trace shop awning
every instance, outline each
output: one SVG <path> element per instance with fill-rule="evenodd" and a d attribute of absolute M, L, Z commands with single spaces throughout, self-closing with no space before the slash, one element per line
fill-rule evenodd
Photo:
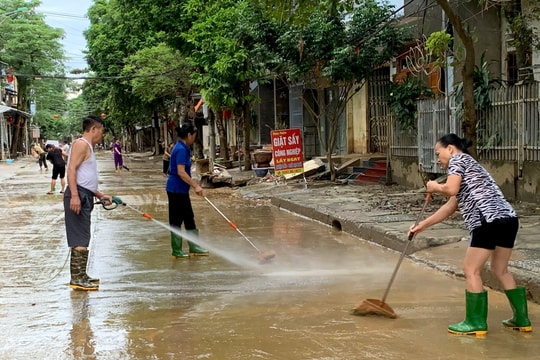
<path fill-rule="evenodd" d="M 26 117 L 31 118 L 32 116 L 31 114 L 8 106 L 2 105 L 0 105 L 0 113 L 10 112 L 10 111 L 18 113 Z"/>

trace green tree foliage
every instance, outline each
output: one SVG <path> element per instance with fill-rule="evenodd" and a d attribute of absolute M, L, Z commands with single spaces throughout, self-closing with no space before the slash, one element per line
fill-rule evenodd
<path fill-rule="evenodd" d="M 286 0 L 252 0 L 253 3 L 258 5 L 262 10 L 265 17 L 272 19 L 281 26 L 288 26 L 294 24 L 306 24 L 312 13 L 316 11 L 331 15 L 336 14 L 351 13 L 356 5 L 361 4 L 362 0 L 298 0 L 294 1 Z"/>
<path fill-rule="evenodd" d="M 192 86 L 190 80 L 192 69 L 178 50 L 173 49 L 163 42 L 155 46 L 142 48 L 127 58 L 122 74 L 126 76 L 125 82 L 131 89 L 132 94 L 138 98 L 142 103 L 149 104 L 163 118 L 171 120 L 174 113 L 175 121 L 182 117 L 187 117 L 187 104 L 191 104 Z M 202 157 L 202 146 L 196 146 L 196 152 Z M 170 140 L 174 140 L 176 136 L 170 133 Z M 156 144 L 156 150 L 160 146 Z M 176 111 L 178 107 L 181 111 Z M 160 140 L 156 137 L 156 141 Z"/>
<path fill-rule="evenodd" d="M 393 6 L 386 4 L 379 4 L 373 0 L 363 0 L 350 14 L 328 13 L 315 8 L 305 24 L 292 25 L 283 31 L 276 42 L 277 59 L 280 64 L 279 70 L 289 84 L 303 83 L 305 88 L 304 105 L 316 126 L 320 142 L 324 148 L 331 171 L 331 178 L 336 179 L 331 156 L 334 149 L 340 118 L 344 112 L 346 104 L 354 94 L 360 83 L 369 78 L 372 70 L 389 60 L 401 46 L 404 32 L 392 25 L 393 13 Z M 326 134 L 321 129 L 327 129 Z"/>
<path fill-rule="evenodd" d="M 94 113 L 106 113 L 108 126 L 114 137 L 119 129 L 126 129 L 129 133 L 134 134 L 134 128 L 136 124 L 147 125 L 150 120 L 151 109 L 142 107 L 140 100 L 131 93 L 131 89 L 121 80 L 120 75 L 125 64 L 125 60 L 129 55 L 129 49 L 135 49 L 140 38 L 144 37 L 144 34 L 129 33 L 126 29 L 128 25 L 124 16 L 129 17 L 118 5 L 115 0 L 98 0 L 89 8 L 88 15 L 91 25 L 84 33 L 88 45 L 87 60 L 92 77 L 100 79 L 86 82 L 84 87 L 85 97 L 90 103 L 94 103 Z M 149 119 L 143 123 L 145 117 Z"/>
<path fill-rule="evenodd" d="M 431 33 L 426 41 L 425 48 L 432 62 L 441 67 L 443 67 L 446 60 L 446 56 L 453 40 L 452 36 L 444 29 L 440 31 Z"/>
<path fill-rule="evenodd" d="M 40 127 L 40 136 L 46 139 L 60 140 L 70 135 L 63 121 L 63 117 L 64 113 L 67 109 L 66 90 L 66 81 L 62 79 L 48 78 L 42 78 L 39 80 L 34 80 L 31 92 L 31 100 L 36 104 L 36 113 L 34 117 L 34 123 Z"/>
<path fill-rule="evenodd" d="M 533 57 L 532 54 L 533 49 L 540 50 L 540 37 L 538 33 L 538 24 L 540 9 L 540 2 L 535 0 L 522 3 L 521 1 L 513 0 L 514 1 L 501 2 L 501 9 L 504 16 L 508 22 L 508 27 L 512 35 L 509 45 L 515 47 L 516 51 L 518 68 L 522 68 L 531 66 Z M 527 10 L 524 12 L 525 6 Z"/>
<path fill-rule="evenodd" d="M 49 133 L 49 128 L 54 128 L 56 124 L 50 124 L 54 119 L 52 114 L 60 112 L 65 101 L 65 81 L 53 77 L 63 77 L 64 73 L 63 61 L 64 53 L 60 41 L 64 32 L 60 29 L 55 29 L 46 24 L 43 16 L 35 11 L 40 2 L 35 0 L 27 2 L 20 0 L 0 0 L 0 59 L 4 71 L 13 72 L 17 77 L 18 108 L 29 113 L 31 100 L 36 100 L 37 105 L 36 123 L 43 127 L 41 134 L 44 137 L 56 137 L 59 130 Z M 21 130 L 13 134 L 13 150 L 20 151 L 24 142 L 25 135 L 22 131 L 24 127 L 26 118 L 19 118 L 15 128 Z"/>
<path fill-rule="evenodd" d="M 491 79 L 488 67 L 488 63 L 485 59 L 485 53 L 483 53 L 480 59 L 480 66 L 475 66 L 473 77 L 474 90 L 473 90 L 475 109 L 480 113 L 488 110 L 491 106 L 491 100 L 489 96 L 489 90 L 499 87 L 502 82 L 498 79 Z M 476 124 L 477 144 L 477 149 L 479 153 L 495 145 L 498 145 L 502 138 L 501 133 L 491 133 L 486 128 L 487 126 L 486 121 L 490 120 L 484 116 L 483 119 L 478 120 Z M 457 116 L 461 117 L 464 110 L 463 98 L 463 83 L 459 83 L 455 90 L 456 104 L 456 112 Z"/>
<path fill-rule="evenodd" d="M 197 10 L 196 8 L 191 11 L 186 11 L 189 1 L 187 0 L 178 0 L 174 1 L 166 0 L 141 0 L 137 1 L 129 0 L 115 0 L 118 5 L 128 17 L 124 19 L 128 24 L 128 28 L 132 33 L 137 34 L 153 33 L 162 35 L 161 41 L 165 41 L 171 48 L 179 50 L 184 55 L 189 54 L 189 46 L 181 35 L 190 29 L 193 19 L 192 14 Z M 194 8 L 199 4 L 193 4 Z M 203 11 L 204 7 L 198 10 Z"/>
<path fill-rule="evenodd" d="M 445 13 L 462 43 L 465 51 L 465 56 L 463 60 L 461 72 L 463 80 L 463 109 L 462 128 L 464 136 L 472 141 L 473 145 L 470 149 L 471 155 L 476 157 L 476 120 L 477 118 L 475 109 L 474 90 L 474 84 L 475 54 L 474 41 L 471 28 L 461 18 L 458 14 L 455 7 L 460 3 L 451 3 L 446 0 L 435 0 Z"/>
<path fill-rule="evenodd" d="M 179 4 L 169 5 L 162 4 L 161 11 L 158 2 L 130 2 L 119 0 L 97 0 L 89 10 L 91 26 L 85 33 L 88 43 L 88 63 L 94 79 L 89 79 L 85 85 L 85 100 L 95 104 L 96 112 L 106 112 L 111 132 L 126 131 L 133 138 L 136 125 L 143 126 L 149 125 L 155 113 L 161 119 L 169 119 L 180 101 L 185 106 L 192 90 L 188 77 L 191 71 L 187 63 L 178 50 L 168 45 L 173 33 L 177 33 L 177 18 L 171 26 L 163 24 L 163 16 L 172 17 L 171 7 L 180 15 Z M 166 34 L 165 28 L 172 32 Z"/>
<path fill-rule="evenodd" d="M 131 87 L 132 93 L 143 101 L 150 103 L 160 99 L 166 99 L 174 98 L 178 90 L 190 89 L 191 85 L 189 81 L 191 70 L 185 59 L 178 51 L 171 48 L 163 43 L 161 43 L 155 46 L 143 48 L 127 58 L 122 74 L 127 76 L 126 80 Z"/>
<path fill-rule="evenodd" d="M 172 2 L 164 0 L 143 0 L 136 2 L 125 0 L 97 0 L 89 12 L 92 27 L 87 31 L 89 68 L 99 77 L 111 77 L 105 81 L 88 81 L 84 91 L 96 99 L 101 96 L 105 99 L 102 108 L 109 116 L 137 121 L 162 100 L 170 99 L 171 88 L 191 85 L 204 95 L 205 101 L 216 114 L 222 150 L 228 148 L 224 124 L 219 117 L 222 109 L 231 109 L 242 126 L 244 150 L 248 154 L 249 140 L 249 107 L 257 98 L 250 93 L 250 85 L 270 79 L 276 74 L 291 82 L 303 82 L 315 99 L 305 103 L 319 129 L 329 124 L 331 131 L 321 135 L 327 154 L 331 154 L 335 141 L 337 122 L 358 83 L 369 77 L 371 70 L 389 59 L 401 42 L 402 34 L 392 25 L 393 7 L 387 4 L 379 6 L 374 0 L 354 1 L 308 1 L 220 0 L 216 1 L 186 0 Z M 176 58 L 180 63 L 183 57 L 191 67 L 189 83 L 183 78 L 178 66 L 173 66 Z M 150 90 L 152 72 L 157 76 Z M 334 95 L 329 97 L 325 90 L 327 86 Z M 246 156 L 246 168 L 252 165 Z M 113 78 L 121 74 L 124 79 Z"/>
<path fill-rule="evenodd" d="M 418 79 L 410 77 L 402 83 L 391 83 L 387 99 L 392 114 L 402 130 L 411 131 L 409 130 L 416 130 L 418 121 L 417 114 L 417 102 L 420 98 L 433 97 L 433 92 Z"/>
<path fill-rule="evenodd" d="M 68 133 L 72 135 L 71 137 L 81 134 L 83 132 L 81 119 L 90 114 L 91 112 L 89 108 L 82 95 L 76 97 L 68 100 L 67 105 L 67 110 L 64 116 Z"/>
<path fill-rule="evenodd" d="M 249 1 L 224 0 L 209 2 L 198 0 L 189 0 L 186 5 L 186 13 L 192 17 L 192 27 L 183 35 L 190 47 L 189 59 L 193 67 L 197 69 L 193 74 L 192 79 L 204 95 L 206 101 L 213 110 L 219 112 L 222 108 L 231 109 L 240 120 L 243 130 L 243 137 L 244 153 L 249 154 L 249 135 L 250 131 L 249 112 L 250 104 L 257 99 L 249 91 L 250 82 L 257 80 L 261 81 L 267 71 L 264 65 L 267 52 L 260 42 L 255 40 L 261 36 L 259 24 L 262 20 L 262 13 Z M 218 115 L 217 123 L 220 134 L 220 140 L 225 140 L 224 127 Z M 251 169 L 251 160 L 246 155 L 244 164 L 246 169 Z"/>

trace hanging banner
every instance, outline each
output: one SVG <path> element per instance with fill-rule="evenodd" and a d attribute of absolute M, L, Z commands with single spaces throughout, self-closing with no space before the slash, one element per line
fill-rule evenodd
<path fill-rule="evenodd" d="M 300 129 L 296 128 L 292 129 L 287 129 L 271 131 L 271 137 L 274 165 L 274 173 L 278 176 L 301 173 L 304 171 L 303 162 L 303 149 Z"/>

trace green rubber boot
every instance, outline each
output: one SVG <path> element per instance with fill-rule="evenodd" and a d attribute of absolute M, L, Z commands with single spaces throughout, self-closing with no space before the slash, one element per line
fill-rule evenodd
<path fill-rule="evenodd" d="M 526 290 L 522 286 L 514 289 L 504 291 L 510 303 L 513 313 L 513 317 L 502 322 L 505 327 L 511 328 L 514 330 L 525 332 L 529 332 L 532 331 L 531 323 L 528 317 L 528 310 L 526 294 Z"/>
<path fill-rule="evenodd" d="M 172 256 L 176 257 L 178 259 L 184 259 L 189 258 L 189 254 L 184 253 L 182 250 L 182 237 L 178 236 L 177 234 L 171 233 L 171 238 Z"/>
<path fill-rule="evenodd" d="M 201 247 L 195 243 L 190 241 L 188 241 L 190 255 L 199 256 L 208 256 L 209 254 L 208 250 L 205 249 Z M 197 229 L 193 229 L 195 230 L 188 230 L 187 232 L 194 235 L 194 237 L 198 238 L 199 230 Z"/>
<path fill-rule="evenodd" d="M 482 336 L 487 334 L 487 313 L 488 303 L 487 290 L 480 293 L 471 293 L 466 290 L 466 313 L 465 320 L 459 323 L 450 325 L 448 327 L 448 332 L 460 335 L 478 335 Z"/>
<path fill-rule="evenodd" d="M 69 286 L 73 289 L 77 290 L 90 291 L 99 290 L 99 285 L 90 282 L 86 273 L 86 269 L 88 256 L 88 250 L 77 250 L 73 248 L 71 250 L 70 268 L 71 278 Z"/>

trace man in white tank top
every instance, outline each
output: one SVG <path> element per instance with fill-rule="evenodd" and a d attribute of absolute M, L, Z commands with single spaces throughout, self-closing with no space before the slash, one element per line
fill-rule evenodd
<path fill-rule="evenodd" d="M 71 261 L 70 268 L 71 274 L 70 287 L 77 290 L 99 290 L 99 279 L 93 279 L 87 275 L 86 270 L 88 259 L 88 248 L 91 237 L 91 213 L 94 207 L 94 197 L 104 201 L 106 206 L 112 204 L 112 197 L 101 193 L 98 189 L 99 180 L 96 160 L 94 152 L 94 146 L 102 141 L 104 129 L 103 120 L 97 116 L 91 115 L 83 119 L 83 134 L 81 138 L 73 142 L 68 160 L 67 171 L 68 185 L 64 197 L 65 222 L 68 245 L 71 249 Z"/>

